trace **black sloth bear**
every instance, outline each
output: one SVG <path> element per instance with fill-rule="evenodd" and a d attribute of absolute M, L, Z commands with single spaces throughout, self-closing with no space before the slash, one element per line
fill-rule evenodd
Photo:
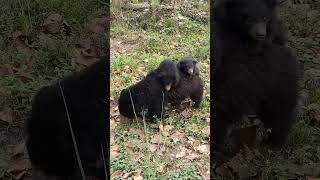
<path fill-rule="evenodd" d="M 217 2 L 216 2 L 212 9 L 213 18 L 211 24 L 212 34 L 213 34 L 212 38 L 214 42 L 211 45 L 214 52 L 212 55 L 216 59 L 220 59 L 241 47 L 245 48 L 256 41 L 265 40 L 284 46 L 287 40 L 286 34 L 286 30 L 283 24 L 278 18 L 276 8 L 277 4 L 277 0 L 222 0 Z M 214 67 L 213 74 L 220 65 L 221 60 L 213 62 Z"/>
<path fill-rule="evenodd" d="M 61 179 L 81 179 L 79 168 L 68 122 L 66 111 L 61 93 L 60 86 L 63 90 L 68 111 L 83 167 L 87 176 L 95 176 L 101 179 L 105 179 L 103 166 L 96 167 L 95 164 L 102 161 L 102 153 L 101 145 L 107 142 L 105 135 L 107 117 L 104 110 L 107 106 L 106 100 L 108 92 L 107 89 L 108 82 L 106 57 L 75 75 L 64 78 L 58 83 L 41 89 L 34 98 L 30 117 L 26 120 L 26 131 L 27 137 L 26 144 L 29 156 L 36 176 L 40 174 Z M 40 176 L 39 179 L 45 178 Z"/>
<path fill-rule="evenodd" d="M 197 66 L 196 67 L 197 62 L 191 57 L 187 56 L 182 58 L 181 59 L 178 63 L 177 66 L 180 71 L 186 75 L 191 76 L 197 75 L 198 77 L 199 73 L 199 70 Z"/>
<path fill-rule="evenodd" d="M 266 128 L 271 130 L 269 141 L 273 147 L 278 148 L 282 147 L 286 141 L 291 126 L 294 121 L 298 94 L 298 63 L 295 57 L 291 53 L 288 48 L 272 42 L 266 39 L 267 34 L 266 25 L 272 16 L 276 0 L 226 0 L 221 3 L 216 5 L 213 10 L 214 13 L 213 22 L 215 30 L 213 35 L 214 45 L 213 54 L 218 65 L 214 70 L 212 79 L 213 91 L 213 128 L 214 148 L 219 149 L 223 143 L 229 125 L 235 121 L 238 121 L 242 115 L 248 114 L 254 111 L 259 117 L 264 124 Z M 218 53 L 217 57 L 214 53 Z"/>
<path fill-rule="evenodd" d="M 190 97 L 194 104 L 194 108 L 199 108 L 203 95 L 203 89 L 204 87 L 202 79 L 199 76 L 199 70 L 196 65 L 196 61 L 191 57 L 184 57 L 178 62 L 177 66 L 180 76 L 180 80 L 176 87 L 172 88 L 172 90 L 166 92 L 166 100 L 174 106 L 179 106 L 182 101 L 187 98 Z"/>
<path fill-rule="evenodd" d="M 119 107 L 120 114 L 126 117 L 131 118 L 135 118 L 135 112 L 138 117 L 143 117 L 144 113 L 147 112 L 147 118 L 152 121 L 161 118 L 164 113 L 164 107 L 166 103 L 164 96 L 165 91 L 168 91 L 172 88 L 176 86 L 179 81 L 180 77 L 176 65 L 173 61 L 169 60 L 165 60 L 160 63 L 158 68 L 152 71 L 142 80 L 136 84 L 129 87 L 121 91 L 118 103 Z M 133 110 L 132 103 L 135 105 Z"/>

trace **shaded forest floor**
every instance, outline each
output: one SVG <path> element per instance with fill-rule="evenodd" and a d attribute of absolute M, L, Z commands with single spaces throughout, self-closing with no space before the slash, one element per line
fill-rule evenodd
<path fill-rule="evenodd" d="M 106 30 L 108 26 L 107 13 L 108 7 L 105 2 L 92 0 L 86 1 L 72 0 L 68 1 L 60 0 L 52 0 L 48 1 L 44 0 L 34 1 L 28 0 L 24 1 L 20 0 L 4 1 L 0 0 L 0 6 L 0 75 L 0 169 L 0 179 L 30 179 L 30 167 L 24 143 L 25 139 L 24 128 L 24 122 L 31 108 L 31 102 L 34 95 L 41 87 L 52 83 L 63 77 L 79 70 L 97 60 L 106 50 L 108 39 Z"/>

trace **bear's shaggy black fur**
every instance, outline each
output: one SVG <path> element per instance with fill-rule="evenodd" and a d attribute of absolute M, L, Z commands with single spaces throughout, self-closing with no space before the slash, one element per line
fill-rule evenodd
<path fill-rule="evenodd" d="M 108 83 L 106 57 L 75 75 L 64 78 L 60 83 L 64 93 L 68 110 L 83 166 L 87 175 L 97 176 L 105 180 L 103 167 L 97 168 L 93 166 L 101 160 L 101 144 L 104 144 L 106 140 L 105 134 L 106 122 L 105 108 L 107 107 L 106 100 L 108 93 Z M 33 168 L 53 177 L 58 177 L 61 179 L 66 179 L 74 177 L 79 173 L 79 169 L 72 140 L 65 108 L 60 89 L 59 83 L 41 89 L 34 98 L 30 117 L 26 120 L 26 129 L 27 139 L 26 144 L 28 152 Z"/>
<path fill-rule="evenodd" d="M 197 66 L 196 67 L 197 62 L 191 57 L 187 56 L 187 57 L 180 58 L 182 59 L 178 62 L 177 66 L 180 71 L 187 75 L 191 76 L 196 75 L 198 76 L 199 74 L 199 70 Z"/>
<path fill-rule="evenodd" d="M 275 3 L 270 0 L 225 0 L 224 3 L 218 4 L 213 11 L 215 13 L 213 18 L 215 31 L 213 44 L 216 52 L 211 52 L 218 64 L 214 70 L 212 79 L 213 93 L 213 128 L 214 148 L 219 148 L 223 142 L 229 125 L 233 122 L 239 120 L 241 116 L 249 113 L 253 111 L 257 113 L 267 129 L 271 129 L 271 134 L 269 140 L 274 147 L 281 147 L 286 141 L 289 130 L 295 118 L 295 111 L 298 93 L 298 63 L 296 59 L 287 48 L 259 37 L 266 33 L 253 28 L 254 23 L 262 23 L 259 21 L 254 22 L 255 19 L 262 19 L 272 16 L 272 11 Z M 256 30 L 257 39 L 252 38 L 249 32 Z"/>
<path fill-rule="evenodd" d="M 203 89 L 204 87 L 202 79 L 199 76 L 199 70 L 196 65 L 196 61 L 191 57 L 184 57 L 178 62 L 177 66 L 179 70 L 180 76 L 180 80 L 177 86 L 171 90 L 166 92 L 166 100 L 174 106 L 179 106 L 182 101 L 187 98 L 191 98 L 194 104 L 194 108 L 199 108 L 203 95 Z"/>
<path fill-rule="evenodd" d="M 211 32 L 214 43 L 211 44 L 212 48 L 211 48 L 215 53 L 211 55 L 216 59 L 221 59 L 225 56 L 227 56 L 235 50 L 236 52 L 240 47 L 245 49 L 249 46 L 255 46 L 255 42 L 263 40 L 271 41 L 276 44 L 285 45 L 287 39 L 286 36 L 286 30 L 283 24 L 279 19 L 276 12 L 277 0 L 221 0 L 214 5 L 212 12 L 213 16 L 211 24 L 212 30 Z M 213 74 L 220 65 L 221 60 L 213 61 L 214 69 Z"/>
<path fill-rule="evenodd" d="M 134 118 L 135 116 L 134 109 L 137 117 L 142 117 L 144 112 L 147 112 L 148 119 L 153 120 L 157 118 L 161 118 L 164 112 L 163 108 L 166 103 L 164 97 L 165 91 L 168 91 L 175 86 L 176 86 L 179 81 L 180 77 L 176 65 L 173 61 L 169 60 L 165 60 L 161 62 L 158 68 L 152 71 L 142 80 L 136 84 L 129 87 L 121 91 L 118 104 L 119 104 L 119 108 L 120 114 L 126 117 L 130 118 Z M 132 106 L 132 101 L 134 105 L 134 108 Z M 131 97 L 129 96 L 131 92 Z"/>

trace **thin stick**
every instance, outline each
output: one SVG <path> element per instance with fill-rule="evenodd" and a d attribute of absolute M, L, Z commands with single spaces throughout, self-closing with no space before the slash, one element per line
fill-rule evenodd
<path fill-rule="evenodd" d="M 60 81 L 59 84 L 60 89 L 64 104 L 66 112 L 69 125 L 72 139 L 76 155 L 79 167 L 82 177 L 83 180 L 86 180 L 86 178 L 83 167 L 81 162 L 80 155 L 79 153 L 77 144 L 75 138 L 73 131 L 73 130 L 70 118 L 69 113 L 65 99 L 65 98 L 62 87 L 61 86 Z"/>
<path fill-rule="evenodd" d="M 163 122 L 163 118 L 164 104 L 164 95 L 163 91 L 161 91 L 162 93 L 162 106 L 160 120 L 160 124 L 163 125 L 162 120 Z M 161 142 L 160 140 L 162 140 L 162 134 L 160 130 L 159 132 L 159 136 L 157 148 L 157 152 L 161 149 L 159 149 Z M 155 176 L 157 172 L 155 168 L 155 172 L 154 174 Z M 163 146 L 161 147 L 164 147 L 164 143 Z M 159 156 L 160 155 L 156 156 L 159 157 Z M 164 140 L 163 142 L 165 142 Z"/>
<path fill-rule="evenodd" d="M 164 95 L 163 91 L 161 91 L 162 93 L 162 103 L 161 116 L 161 123 L 162 121 L 163 116 L 164 104 Z"/>
<path fill-rule="evenodd" d="M 140 129 L 139 121 L 138 123 L 138 118 L 136 113 L 133 101 L 131 93 L 130 88 L 129 89 L 128 88 L 131 102 L 133 108 L 136 121 Z M 144 115 L 144 109 L 142 113 L 143 113 L 143 117 Z"/>
<path fill-rule="evenodd" d="M 128 89 L 129 91 L 131 102 L 134 112 L 134 114 L 137 121 L 137 117 L 135 109 L 133 102 L 133 101 L 130 89 Z"/>
<path fill-rule="evenodd" d="M 104 167 L 104 169 L 106 180 L 108 180 L 107 169 L 106 161 L 105 158 L 103 145 L 101 143 L 102 155 Z"/>

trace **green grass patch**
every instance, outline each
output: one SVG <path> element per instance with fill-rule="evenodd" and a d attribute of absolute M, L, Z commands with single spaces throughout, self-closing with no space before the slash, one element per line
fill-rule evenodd
<path fill-rule="evenodd" d="M 111 37 L 116 40 L 121 39 L 123 44 L 136 44 L 135 48 L 121 53 L 111 60 L 111 95 L 116 100 L 119 95 L 121 90 L 131 85 L 140 80 L 149 72 L 157 67 L 163 59 L 171 59 L 176 62 L 183 56 L 193 56 L 198 62 L 198 66 L 204 81 L 206 83 L 204 99 L 200 108 L 195 110 L 191 118 L 186 119 L 177 112 L 167 111 L 170 115 L 170 119 L 163 119 L 161 123 L 153 124 L 147 123 L 145 127 L 141 119 L 135 120 L 128 124 L 121 123 L 111 130 L 111 134 L 116 140 L 116 144 L 120 147 L 119 156 L 111 162 L 111 172 L 120 171 L 124 173 L 130 173 L 129 177 L 137 175 L 137 169 L 142 170 L 141 176 L 146 179 L 202 179 L 197 168 L 197 162 L 206 169 L 209 165 L 209 154 L 204 154 L 200 155 L 200 160 L 189 161 L 185 163 L 180 164 L 191 152 L 196 153 L 195 150 L 188 145 L 188 138 L 195 139 L 192 146 L 199 146 L 204 141 L 210 141 L 208 135 L 204 134 L 202 130 L 210 124 L 201 118 L 206 115 L 209 117 L 210 92 L 209 87 L 210 68 L 209 53 L 210 46 L 209 37 L 209 24 L 203 24 L 184 18 L 176 18 L 182 15 L 177 14 L 169 16 L 167 14 L 155 16 L 141 22 L 141 26 L 138 24 L 133 25 L 127 24 L 122 21 L 113 21 L 111 29 Z M 166 136 L 159 130 L 159 126 L 166 127 L 173 126 Z M 181 147 L 187 147 L 186 154 L 181 157 L 175 158 Z M 178 140 L 180 134 L 183 138 L 174 143 L 172 137 L 177 135 Z M 159 138 L 158 143 L 154 144 L 154 136 Z M 133 158 L 138 156 L 142 153 L 143 156 L 139 160 Z M 163 166 L 164 170 L 158 170 Z M 127 150 L 123 152 L 122 147 Z"/>

